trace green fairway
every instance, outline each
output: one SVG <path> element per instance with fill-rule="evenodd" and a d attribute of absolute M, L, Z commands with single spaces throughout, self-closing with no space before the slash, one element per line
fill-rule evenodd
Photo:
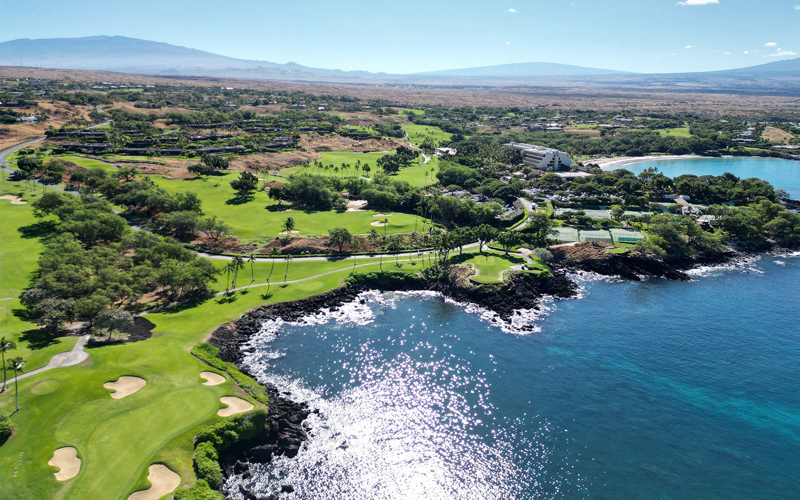
<path fill-rule="evenodd" d="M 237 318 L 246 310 L 263 303 L 294 300 L 335 288 L 350 272 L 351 260 L 338 261 L 342 268 L 339 272 L 304 282 L 272 287 L 267 297 L 263 287 L 205 301 L 146 316 L 157 325 L 154 338 L 137 343 L 91 349 L 91 364 L 52 371 L 20 381 L 20 404 L 23 410 L 12 417 L 19 432 L 0 449 L 0 498 L 52 498 L 57 494 L 58 498 L 125 498 L 131 491 L 145 486 L 141 480 L 147 468 L 157 457 L 176 471 L 183 471 L 182 482 L 193 483 L 193 477 L 185 477 L 192 453 L 188 447 L 170 447 L 170 453 L 161 454 L 163 449 L 200 424 L 218 419 L 219 396 L 235 394 L 231 382 L 218 386 L 202 386 L 198 373 L 208 367 L 189 354 L 191 347 L 202 340 L 219 324 Z M 50 474 L 56 469 L 46 465 L 54 450 L 63 446 L 74 446 L 83 462 L 78 477 L 60 484 Z M 132 375 L 144 378 L 148 384 L 137 393 L 120 400 L 113 400 L 101 385 L 122 375 Z M 8 392 L 0 396 L 0 412 L 7 414 L 13 409 L 13 394 Z M 37 395 L 37 383 L 51 379 L 58 384 L 52 392 Z M 413 272 L 419 270 L 405 258 L 403 267 L 396 268 L 393 260 L 384 259 L 384 267 Z"/>
<path fill-rule="evenodd" d="M 687 138 L 691 137 L 690 128 L 687 126 L 683 127 L 674 128 L 666 129 L 662 129 L 658 130 L 659 134 L 666 137 L 667 136 Z"/>
<path fill-rule="evenodd" d="M 443 141 L 449 141 L 452 135 L 437 127 L 425 125 L 407 124 L 402 126 L 402 127 L 408 134 L 407 140 L 416 146 L 419 146 L 426 138 L 431 137 L 437 144 Z"/>
<path fill-rule="evenodd" d="M 472 279 L 477 282 L 484 283 L 501 283 L 505 274 L 510 271 L 512 265 L 521 265 L 525 262 L 522 258 L 509 255 L 509 256 L 491 252 L 485 252 L 461 256 L 453 260 L 457 262 L 473 266 L 477 272 Z"/>
<path fill-rule="evenodd" d="M 372 222 L 384 219 L 376 216 L 379 212 L 369 210 L 340 212 L 333 211 L 315 212 L 295 209 L 285 210 L 277 210 L 278 203 L 270 199 L 264 191 L 257 191 L 252 200 L 242 204 L 231 204 L 225 203 L 234 198 L 234 191 L 229 182 L 239 175 L 234 172 L 226 172 L 221 175 L 203 179 L 185 180 L 176 180 L 166 179 L 159 176 L 150 176 L 155 183 L 172 193 L 193 191 L 202 199 L 204 212 L 208 215 L 216 215 L 231 227 L 234 234 L 245 241 L 253 241 L 277 237 L 282 230 L 282 225 L 288 216 L 294 218 L 299 235 L 327 235 L 328 229 L 339 226 L 346 227 L 352 234 L 367 234 L 374 228 L 383 234 L 383 228 L 372 226 Z M 422 219 L 415 215 L 395 213 L 389 219 L 386 234 L 392 234 L 413 232 L 416 220 L 419 227 L 422 223 Z"/>
<path fill-rule="evenodd" d="M 282 174 L 286 176 L 293 174 L 305 173 L 313 175 L 336 177 L 343 179 L 355 177 L 371 178 L 377 172 L 383 171 L 377 164 L 377 159 L 388 154 L 394 154 L 394 151 L 387 153 L 378 152 L 372 153 L 357 153 L 348 151 L 322 152 L 320 161 L 324 167 L 317 167 L 313 165 L 292 167 L 282 170 Z M 432 157 L 426 165 L 421 155 L 416 161 L 409 166 L 401 169 L 398 173 L 390 175 L 391 180 L 403 180 L 415 187 L 425 187 L 439 182 L 435 176 L 439 166 L 438 157 Z M 357 161 L 361 161 L 361 165 L 369 164 L 370 172 L 355 167 Z"/>

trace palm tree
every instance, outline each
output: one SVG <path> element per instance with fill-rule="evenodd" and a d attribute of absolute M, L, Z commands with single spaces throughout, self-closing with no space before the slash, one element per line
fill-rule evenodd
<path fill-rule="evenodd" d="M 8 360 L 8 368 L 14 370 L 15 382 L 15 401 L 16 411 L 20 410 L 18 402 L 18 383 L 17 372 L 23 372 L 23 367 L 26 362 L 22 357 L 16 357 Z"/>
<path fill-rule="evenodd" d="M 226 273 L 226 286 L 225 293 L 227 294 L 229 293 L 229 289 L 230 273 L 232 269 L 232 262 L 228 262 L 226 266 L 225 265 Z"/>
<path fill-rule="evenodd" d="M 251 270 L 251 281 L 248 287 L 253 283 L 255 282 L 254 275 L 253 263 L 257 260 L 254 254 L 250 254 L 247 261 L 249 262 Z"/>
<path fill-rule="evenodd" d="M 271 269 L 266 281 L 268 286 L 267 293 L 269 292 L 270 284 L 270 279 L 274 269 L 276 259 L 279 252 L 277 248 L 273 247 L 270 252 L 270 256 L 272 261 Z"/>
<path fill-rule="evenodd" d="M 7 374 L 7 369 L 5 360 L 5 356 L 6 352 L 16 349 L 17 347 L 16 343 L 3 337 L 0 340 L 0 353 L 2 356 L 3 374 L 4 376 L 2 389 L 0 392 L 4 392 L 6 388 Z"/>
<path fill-rule="evenodd" d="M 284 278 L 284 285 L 286 284 L 288 273 L 289 265 L 291 261 L 294 257 L 290 254 L 288 254 L 283 258 L 286 262 L 286 266 Z"/>
<path fill-rule="evenodd" d="M 232 283 L 232 288 L 235 292 L 238 274 L 238 270 L 246 268 L 243 257 L 236 255 L 231 262 L 232 268 L 233 274 L 234 272 Z"/>
<path fill-rule="evenodd" d="M 287 237 L 287 240 L 293 230 L 295 229 L 296 225 L 294 219 L 291 217 L 287 217 L 282 226 Z"/>
<path fill-rule="evenodd" d="M 357 238 L 353 238 L 351 242 L 351 246 L 353 250 L 353 271 L 350 273 L 353 274 L 356 266 L 356 253 L 359 246 L 360 248 L 360 242 Z"/>

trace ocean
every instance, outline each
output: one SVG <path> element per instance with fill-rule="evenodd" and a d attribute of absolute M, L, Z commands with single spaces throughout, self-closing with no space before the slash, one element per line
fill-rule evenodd
<path fill-rule="evenodd" d="M 521 331 L 472 306 L 452 303 L 433 293 L 402 294 L 370 292 L 336 312 L 323 312 L 296 324 L 268 322 L 250 344 L 255 349 L 246 362 L 262 382 L 271 382 L 319 412 L 310 416 L 310 438 L 295 459 L 278 458 L 267 466 L 254 466 L 252 478 L 232 477 L 228 483 L 232 498 L 242 499 L 239 483 L 266 497 L 291 484 L 295 492 L 280 494 L 280 498 L 305 499 L 767 499 L 800 498 L 800 296 L 800 252 L 756 257 L 734 265 L 693 270 L 691 283 L 657 279 L 633 283 L 587 275 L 572 276 L 582 287 L 578 298 L 546 302 L 541 310 L 525 312 L 518 318 L 535 326 L 534 331 Z M 730 172 L 743 177 L 763 175 L 774 160 L 738 159 L 734 160 L 694 160 L 694 173 Z M 800 165 L 781 161 L 788 179 L 774 178 L 774 186 L 798 190 Z M 686 162 L 657 162 L 660 171 L 677 176 Z"/>

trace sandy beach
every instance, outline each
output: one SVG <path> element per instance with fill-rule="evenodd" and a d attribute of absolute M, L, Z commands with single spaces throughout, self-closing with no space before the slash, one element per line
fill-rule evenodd
<path fill-rule="evenodd" d="M 694 155 L 661 155 L 657 156 L 649 156 L 635 157 L 627 156 L 604 158 L 584 161 L 584 164 L 597 164 L 602 170 L 611 170 L 621 168 L 625 166 L 648 161 L 686 160 L 692 159 L 715 158 L 713 157 Z"/>

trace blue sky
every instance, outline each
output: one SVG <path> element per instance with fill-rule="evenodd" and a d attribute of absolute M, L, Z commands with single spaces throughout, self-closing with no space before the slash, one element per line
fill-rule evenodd
<path fill-rule="evenodd" d="M 675 72 L 714 70 L 748 66 L 795 57 L 800 51 L 800 0 L 550 0 L 407 0 L 403 1 L 265 0 L 212 1 L 202 0 L 139 0 L 135 2 L 80 0 L 57 2 L 50 0 L 3 0 L 3 24 L 0 39 L 71 37 L 98 35 L 121 35 L 171 43 L 239 58 L 264 60 L 283 63 L 291 61 L 315 67 L 403 73 L 524 62 L 551 62 L 641 72 Z"/>

